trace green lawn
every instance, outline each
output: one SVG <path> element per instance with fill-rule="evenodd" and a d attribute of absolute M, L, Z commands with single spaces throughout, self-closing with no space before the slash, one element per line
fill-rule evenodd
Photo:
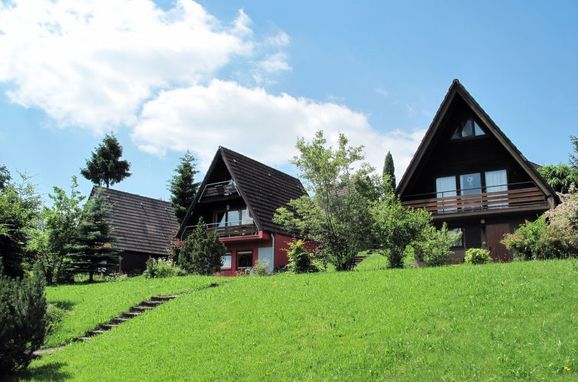
<path fill-rule="evenodd" d="M 82 335 L 97 325 L 108 321 L 114 317 L 152 296 L 190 292 L 205 287 L 213 282 L 222 282 L 227 280 L 211 277 L 206 277 L 193 276 L 178 278 L 156 279 L 148 280 L 142 277 L 132 278 L 121 281 L 80 285 L 69 285 L 47 288 L 47 300 L 65 311 L 63 319 L 58 325 L 56 329 L 47 339 L 45 346 L 54 346 L 69 342 L 72 338 Z"/>
<path fill-rule="evenodd" d="M 159 287 L 165 282 L 173 288 L 182 282 L 187 293 L 86 343 L 73 343 L 63 350 L 34 362 L 23 379 L 42 380 L 123 381 L 212 380 L 348 380 L 445 381 L 578 380 L 578 261 L 547 261 L 475 266 L 457 266 L 429 269 L 386 270 L 229 279 L 217 288 L 199 289 L 206 278 L 189 278 L 153 281 Z M 142 287 L 150 281 L 141 280 L 131 284 L 124 282 L 98 285 L 105 299 L 107 285 L 116 290 L 114 300 L 123 295 L 115 288 Z M 76 295 L 75 287 L 62 287 L 49 291 L 52 300 L 54 294 Z"/>

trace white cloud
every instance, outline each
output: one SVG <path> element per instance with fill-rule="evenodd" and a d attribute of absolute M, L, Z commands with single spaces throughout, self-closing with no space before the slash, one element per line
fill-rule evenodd
<path fill-rule="evenodd" d="M 281 71 L 288 71 L 292 69 L 287 60 L 287 55 L 282 52 L 277 52 L 277 53 L 270 55 L 260 62 L 258 67 L 268 73 L 273 73 Z"/>
<path fill-rule="evenodd" d="M 0 6 L 0 82 L 9 83 L 8 97 L 14 102 L 23 106 L 40 108 L 61 125 L 74 125 L 99 130 L 122 124 L 131 124 L 135 119 L 140 105 L 160 88 L 167 88 L 182 84 L 194 84 L 211 78 L 236 55 L 249 55 L 254 47 L 249 18 L 242 10 L 231 26 L 224 25 L 195 2 L 180 0 L 168 11 L 163 11 L 150 0 L 130 1 L 108 0 L 89 1 L 73 0 L 23 0 Z"/>
<path fill-rule="evenodd" d="M 248 88 L 229 81 L 214 80 L 207 86 L 194 86 L 162 92 L 157 98 L 146 103 L 143 107 L 141 117 L 134 129 L 133 138 L 142 149 L 152 153 L 161 154 L 168 150 L 184 151 L 189 149 L 197 153 L 202 165 L 207 166 L 219 144 L 225 146 L 272 165 L 284 165 L 296 154 L 295 147 L 296 137 L 311 138 L 317 130 L 324 130 L 330 142 L 336 143 L 339 132 L 345 133 L 353 145 L 365 145 L 366 159 L 380 171 L 382 166 L 385 153 L 390 150 L 394 156 L 400 177 L 422 137 L 423 131 L 408 133 L 398 131 L 383 133 L 371 127 L 366 116 L 343 106 L 332 103 L 322 103 L 302 98 L 296 98 L 286 94 L 273 95 L 260 88 Z"/>

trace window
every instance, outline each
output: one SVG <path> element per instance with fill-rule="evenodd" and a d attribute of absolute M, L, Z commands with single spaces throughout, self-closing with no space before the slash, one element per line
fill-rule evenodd
<path fill-rule="evenodd" d="M 223 257 L 222 255 L 221 260 L 222 264 L 221 269 L 226 270 L 231 269 L 232 263 L 232 256 L 230 252 L 227 252 Z"/>
<path fill-rule="evenodd" d="M 482 191 L 481 186 L 481 177 L 480 173 L 473 173 L 460 176 L 460 181 L 461 195 L 472 195 L 481 194 Z"/>
<path fill-rule="evenodd" d="M 247 251 L 238 251 L 237 254 L 237 268 L 245 268 L 252 267 L 253 265 L 253 252 L 254 251 L 251 250 Z"/>
<path fill-rule="evenodd" d="M 489 171 L 485 172 L 486 190 L 489 193 L 488 198 L 488 207 L 490 208 L 503 207 L 508 205 L 508 195 L 507 193 L 508 189 L 507 170 L 497 170 L 495 171 Z"/>
<path fill-rule="evenodd" d="M 456 189 L 456 179 L 454 175 L 449 177 L 444 177 L 436 178 L 436 188 L 437 198 L 451 198 L 457 196 Z M 442 200 L 438 202 L 438 212 L 451 212 L 456 210 L 456 203 L 455 198 L 452 200 Z"/>
<path fill-rule="evenodd" d="M 226 211 L 218 212 L 215 216 L 215 221 L 220 229 L 228 226 L 237 226 L 243 224 L 252 224 L 253 220 L 249 213 L 248 209 L 238 209 Z"/>
<path fill-rule="evenodd" d="M 449 231 L 455 234 L 461 234 L 459 239 L 458 239 L 450 246 L 453 248 L 460 248 L 464 247 L 464 237 L 463 230 L 460 226 L 460 228 L 455 228 L 449 229 Z"/>
<path fill-rule="evenodd" d="M 465 138 L 476 136 L 481 136 L 486 135 L 484 131 L 474 119 L 471 118 L 466 120 L 455 130 L 452 136 L 452 139 L 456 139 Z"/>

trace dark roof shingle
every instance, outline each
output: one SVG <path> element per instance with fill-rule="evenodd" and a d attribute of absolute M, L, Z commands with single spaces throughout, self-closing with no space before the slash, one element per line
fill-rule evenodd
<path fill-rule="evenodd" d="M 166 255 L 178 229 L 179 225 L 170 203 L 156 199 L 107 188 L 95 187 L 93 193 L 98 189 L 102 191 L 111 206 L 109 217 L 112 227 L 112 236 L 114 237 L 113 248 L 119 250 L 140 252 L 149 254 Z"/>

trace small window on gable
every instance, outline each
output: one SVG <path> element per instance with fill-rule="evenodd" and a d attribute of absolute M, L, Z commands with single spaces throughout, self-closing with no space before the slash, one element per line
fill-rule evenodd
<path fill-rule="evenodd" d="M 451 138 L 455 140 L 456 139 L 466 138 L 476 136 L 481 136 L 486 135 L 484 131 L 474 119 L 470 118 L 463 122 L 454 132 Z"/>

